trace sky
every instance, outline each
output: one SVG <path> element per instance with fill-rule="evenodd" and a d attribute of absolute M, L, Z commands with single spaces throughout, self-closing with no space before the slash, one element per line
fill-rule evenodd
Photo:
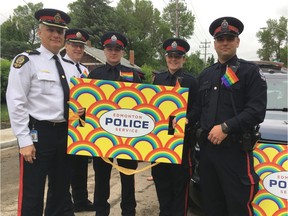
<path fill-rule="evenodd" d="M 211 0 L 179 0 L 179 2 L 184 2 L 195 17 L 196 18 L 194 35 L 188 41 L 190 45 L 190 52 L 201 51 L 201 58 L 204 58 L 205 49 L 203 48 L 206 42 L 206 58 L 213 54 L 216 59 L 217 57 L 213 44 L 213 38 L 209 33 L 209 26 L 217 18 L 225 16 L 232 16 L 241 20 L 244 25 L 244 30 L 240 36 L 240 45 L 237 51 L 238 57 L 248 60 L 258 60 L 257 51 L 261 46 L 255 34 L 263 27 L 267 27 L 267 23 L 268 19 L 273 19 L 278 20 L 282 16 L 288 18 L 288 0 L 276 0 L 272 1 L 264 0 L 244 0 L 240 1 L 224 0 L 219 0 L 215 1 Z M 68 12 L 67 4 L 77 1 L 75 0 L 14 0 L 9 0 L 4 2 L 6 3 L 1 5 L 0 12 L 0 23 L 2 23 L 9 18 L 9 16 L 13 15 L 13 9 L 20 5 L 24 5 L 29 2 L 35 3 L 43 2 L 45 8 L 56 8 Z M 161 13 L 165 6 L 169 4 L 170 0 L 151 0 L 155 8 L 157 8 Z M 119 0 L 111 0 L 111 6 L 116 6 L 118 1 Z"/>

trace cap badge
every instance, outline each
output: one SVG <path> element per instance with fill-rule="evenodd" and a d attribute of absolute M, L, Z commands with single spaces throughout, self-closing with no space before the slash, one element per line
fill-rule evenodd
<path fill-rule="evenodd" d="M 111 38 L 112 43 L 113 42 L 116 42 L 117 40 L 117 38 L 114 34 Z"/>
<path fill-rule="evenodd" d="M 76 33 L 76 38 L 81 39 L 82 38 L 82 34 L 79 32 Z"/>
<path fill-rule="evenodd" d="M 175 40 L 171 45 L 172 49 L 176 49 L 177 47 L 177 42 Z"/>
<path fill-rule="evenodd" d="M 55 24 L 56 23 L 60 23 L 61 19 L 61 17 L 59 13 L 57 13 L 54 17 Z"/>
<path fill-rule="evenodd" d="M 229 25 L 227 21 L 226 22 L 225 18 L 221 24 L 221 31 L 227 31 L 228 29 L 228 25 Z"/>

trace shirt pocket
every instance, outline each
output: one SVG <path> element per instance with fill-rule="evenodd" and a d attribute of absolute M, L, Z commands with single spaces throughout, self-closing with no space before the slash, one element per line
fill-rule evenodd
<path fill-rule="evenodd" d="M 39 72 L 38 71 L 37 76 L 39 83 L 40 92 L 43 94 L 49 95 L 53 93 L 55 88 L 56 83 L 56 79 L 54 75 L 49 73 Z"/>
<path fill-rule="evenodd" d="M 201 104 L 202 106 L 207 104 L 209 102 L 211 95 L 211 85 L 212 87 L 211 83 L 204 83 L 199 89 L 200 98 L 201 100 Z"/>

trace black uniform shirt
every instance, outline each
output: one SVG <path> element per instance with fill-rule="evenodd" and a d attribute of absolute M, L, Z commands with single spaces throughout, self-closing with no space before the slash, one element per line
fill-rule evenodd
<path fill-rule="evenodd" d="M 205 130 L 210 131 L 214 125 L 220 124 L 226 122 L 231 132 L 236 133 L 252 128 L 263 121 L 265 116 L 267 100 L 267 85 L 264 77 L 261 73 L 261 71 L 256 64 L 239 59 L 235 56 L 224 64 L 219 63 L 219 62 L 205 69 L 199 76 L 199 90 L 198 105 L 201 106 L 200 125 Z M 238 77 L 239 81 L 227 88 L 222 82 L 221 77 L 225 74 L 227 65 L 231 67 L 238 68 L 236 71 L 236 76 Z"/>
<path fill-rule="evenodd" d="M 105 65 L 98 67 L 93 70 L 89 73 L 88 78 L 95 79 L 99 79 L 115 81 L 125 81 L 130 82 L 132 81 L 124 80 L 125 79 L 120 76 L 120 71 L 125 72 L 133 72 L 133 81 L 131 82 L 137 83 L 141 83 L 141 80 L 138 73 L 135 69 L 121 65 L 120 63 L 115 66 L 109 65 L 111 64 L 106 63 Z"/>

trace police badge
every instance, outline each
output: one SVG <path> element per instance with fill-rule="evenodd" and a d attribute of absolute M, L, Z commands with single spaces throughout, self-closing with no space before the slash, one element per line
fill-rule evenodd
<path fill-rule="evenodd" d="M 176 50 L 178 45 L 176 41 L 173 41 L 172 45 L 171 43 L 172 50 Z"/>

